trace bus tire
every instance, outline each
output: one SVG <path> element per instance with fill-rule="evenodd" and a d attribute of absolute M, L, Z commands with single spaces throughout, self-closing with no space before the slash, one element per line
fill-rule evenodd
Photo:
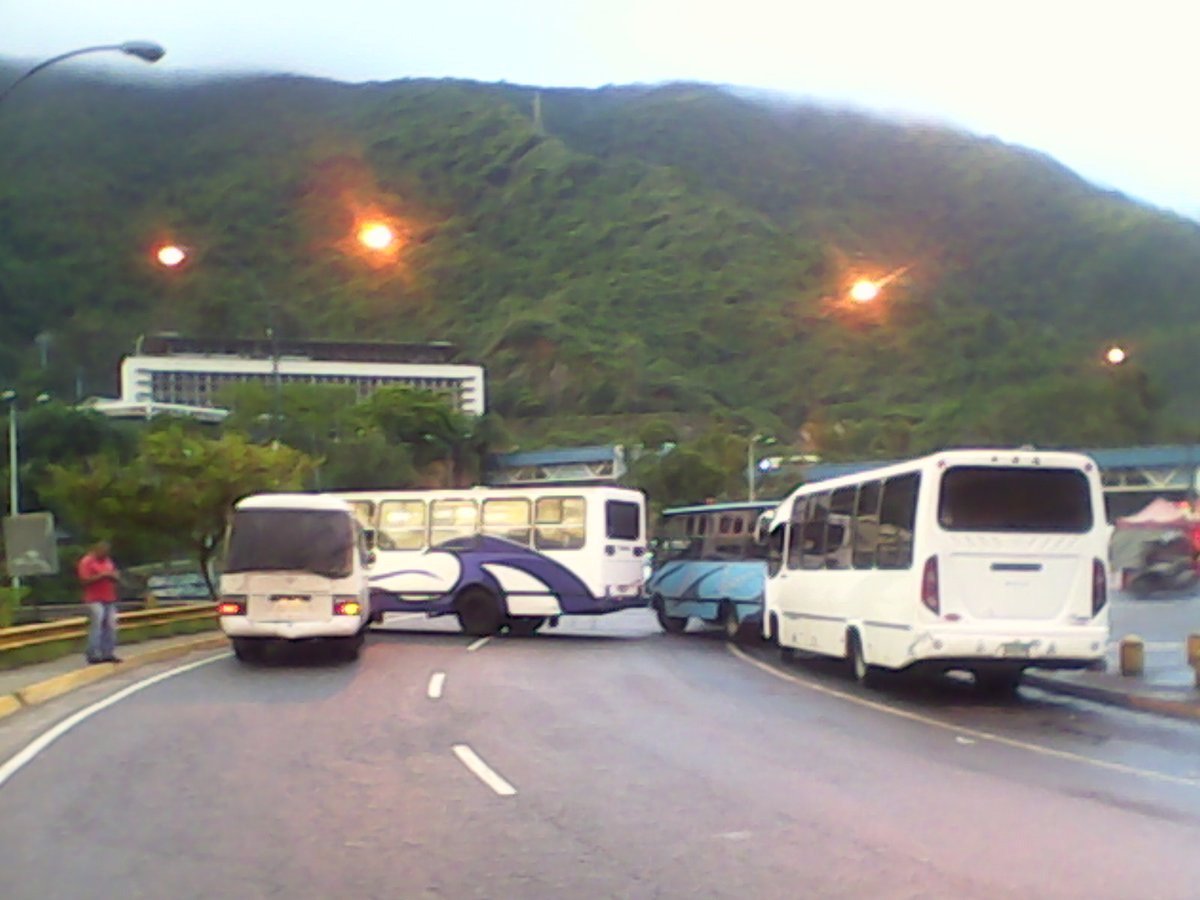
<path fill-rule="evenodd" d="M 987 697 L 998 699 L 1010 698 L 1016 695 L 1021 679 L 1022 672 L 1018 671 L 987 671 L 974 673 L 976 691 Z"/>
<path fill-rule="evenodd" d="M 234 637 L 231 641 L 235 657 L 242 663 L 253 664 L 259 664 L 263 662 L 265 648 L 262 639 Z"/>
<path fill-rule="evenodd" d="M 509 635 L 517 637 L 531 637 L 539 630 L 546 621 L 545 617 L 513 616 L 507 619 L 507 628 Z"/>
<path fill-rule="evenodd" d="M 343 637 L 334 639 L 334 650 L 338 658 L 348 662 L 354 661 L 358 659 L 364 641 L 364 637 L 361 633 L 350 637 Z"/>
<path fill-rule="evenodd" d="M 655 607 L 656 618 L 665 633 L 675 635 L 681 634 L 686 630 L 688 623 L 688 618 L 671 616 L 665 613 L 661 601 Z"/>
<path fill-rule="evenodd" d="M 772 612 L 764 619 L 765 625 L 763 636 L 763 640 L 771 646 L 779 647 L 779 636 L 778 617 L 776 613 Z"/>
<path fill-rule="evenodd" d="M 500 629 L 503 621 L 498 600 L 491 592 L 484 588 L 476 587 L 468 589 L 459 595 L 455 603 L 455 608 L 462 631 L 469 636 L 483 637 L 495 635 Z"/>
<path fill-rule="evenodd" d="M 858 684 L 867 687 L 874 686 L 878 679 L 878 668 L 866 662 L 861 639 L 858 631 L 852 630 L 847 634 L 847 644 L 846 657 L 849 664 L 850 674 Z"/>
<path fill-rule="evenodd" d="M 743 628 L 742 623 L 739 622 L 734 604 L 727 601 L 721 604 L 720 622 L 726 641 L 737 642 L 741 636 Z"/>

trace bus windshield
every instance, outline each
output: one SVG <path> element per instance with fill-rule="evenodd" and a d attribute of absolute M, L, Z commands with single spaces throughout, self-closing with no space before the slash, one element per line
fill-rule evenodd
<path fill-rule="evenodd" d="M 305 571 L 330 578 L 344 578 L 352 573 L 355 536 L 351 518 L 344 513 L 334 510 L 288 509 L 249 509 L 235 511 L 229 536 L 224 571 L 228 573 L 259 571 Z"/>
<path fill-rule="evenodd" d="M 1030 532 L 1084 534 L 1092 528 L 1093 514 L 1088 480 L 1082 471 L 1071 469 L 1034 469 L 1025 467 L 957 466 L 947 470 L 942 478 L 938 517 L 940 527 L 953 531 Z"/>

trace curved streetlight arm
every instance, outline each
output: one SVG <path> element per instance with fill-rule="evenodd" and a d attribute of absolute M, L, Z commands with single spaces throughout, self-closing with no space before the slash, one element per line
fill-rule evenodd
<path fill-rule="evenodd" d="M 159 45 L 149 41 L 129 41 L 123 43 L 91 46 L 64 53 L 46 60 L 36 65 L 22 75 L 0 93 L 0 102 L 4 101 L 18 86 L 45 68 L 70 58 L 89 53 L 115 51 L 136 57 L 150 63 L 158 61 L 165 54 L 165 50 Z"/>

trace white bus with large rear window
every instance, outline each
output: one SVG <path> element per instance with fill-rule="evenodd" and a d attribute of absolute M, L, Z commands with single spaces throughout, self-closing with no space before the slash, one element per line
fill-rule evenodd
<path fill-rule="evenodd" d="M 801 486 L 779 504 L 768 526 L 768 571 L 764 610 L 764 635 L 789 655 L 796 650 L 846 659 L 854 676 L 862 682 L 883 669 L 971 670 L 981 689 L 1014 691 L 1025 667 L 1084 668 L 1103 660 L 1109 635 L 1105 564 L 1109 533 L 1098 470 L 1092 459 L 1077 453 L 1022 450 L 950 450 L 916 460 Z"/>

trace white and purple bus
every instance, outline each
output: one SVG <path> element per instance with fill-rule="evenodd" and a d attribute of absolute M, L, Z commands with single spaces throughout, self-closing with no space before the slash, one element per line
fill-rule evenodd
<path fill-rule="evenodd" d="M 514 634 L 529 634 L 564 615 L 597 615 L 645 605 L 643 585 L 647 547 L 645 497 L 640 491 L 614 486 L 519 486 L 428 490 L 384 490 L 336 494 L 350 504 L 361 523 L 374 531 L 377 559 L 371 575 L 372 616 L 377 623 L 385 613 L 423 612 L 431 617 L 455 615 L 466 634 L 489 635 L 505 629 Z"/>

